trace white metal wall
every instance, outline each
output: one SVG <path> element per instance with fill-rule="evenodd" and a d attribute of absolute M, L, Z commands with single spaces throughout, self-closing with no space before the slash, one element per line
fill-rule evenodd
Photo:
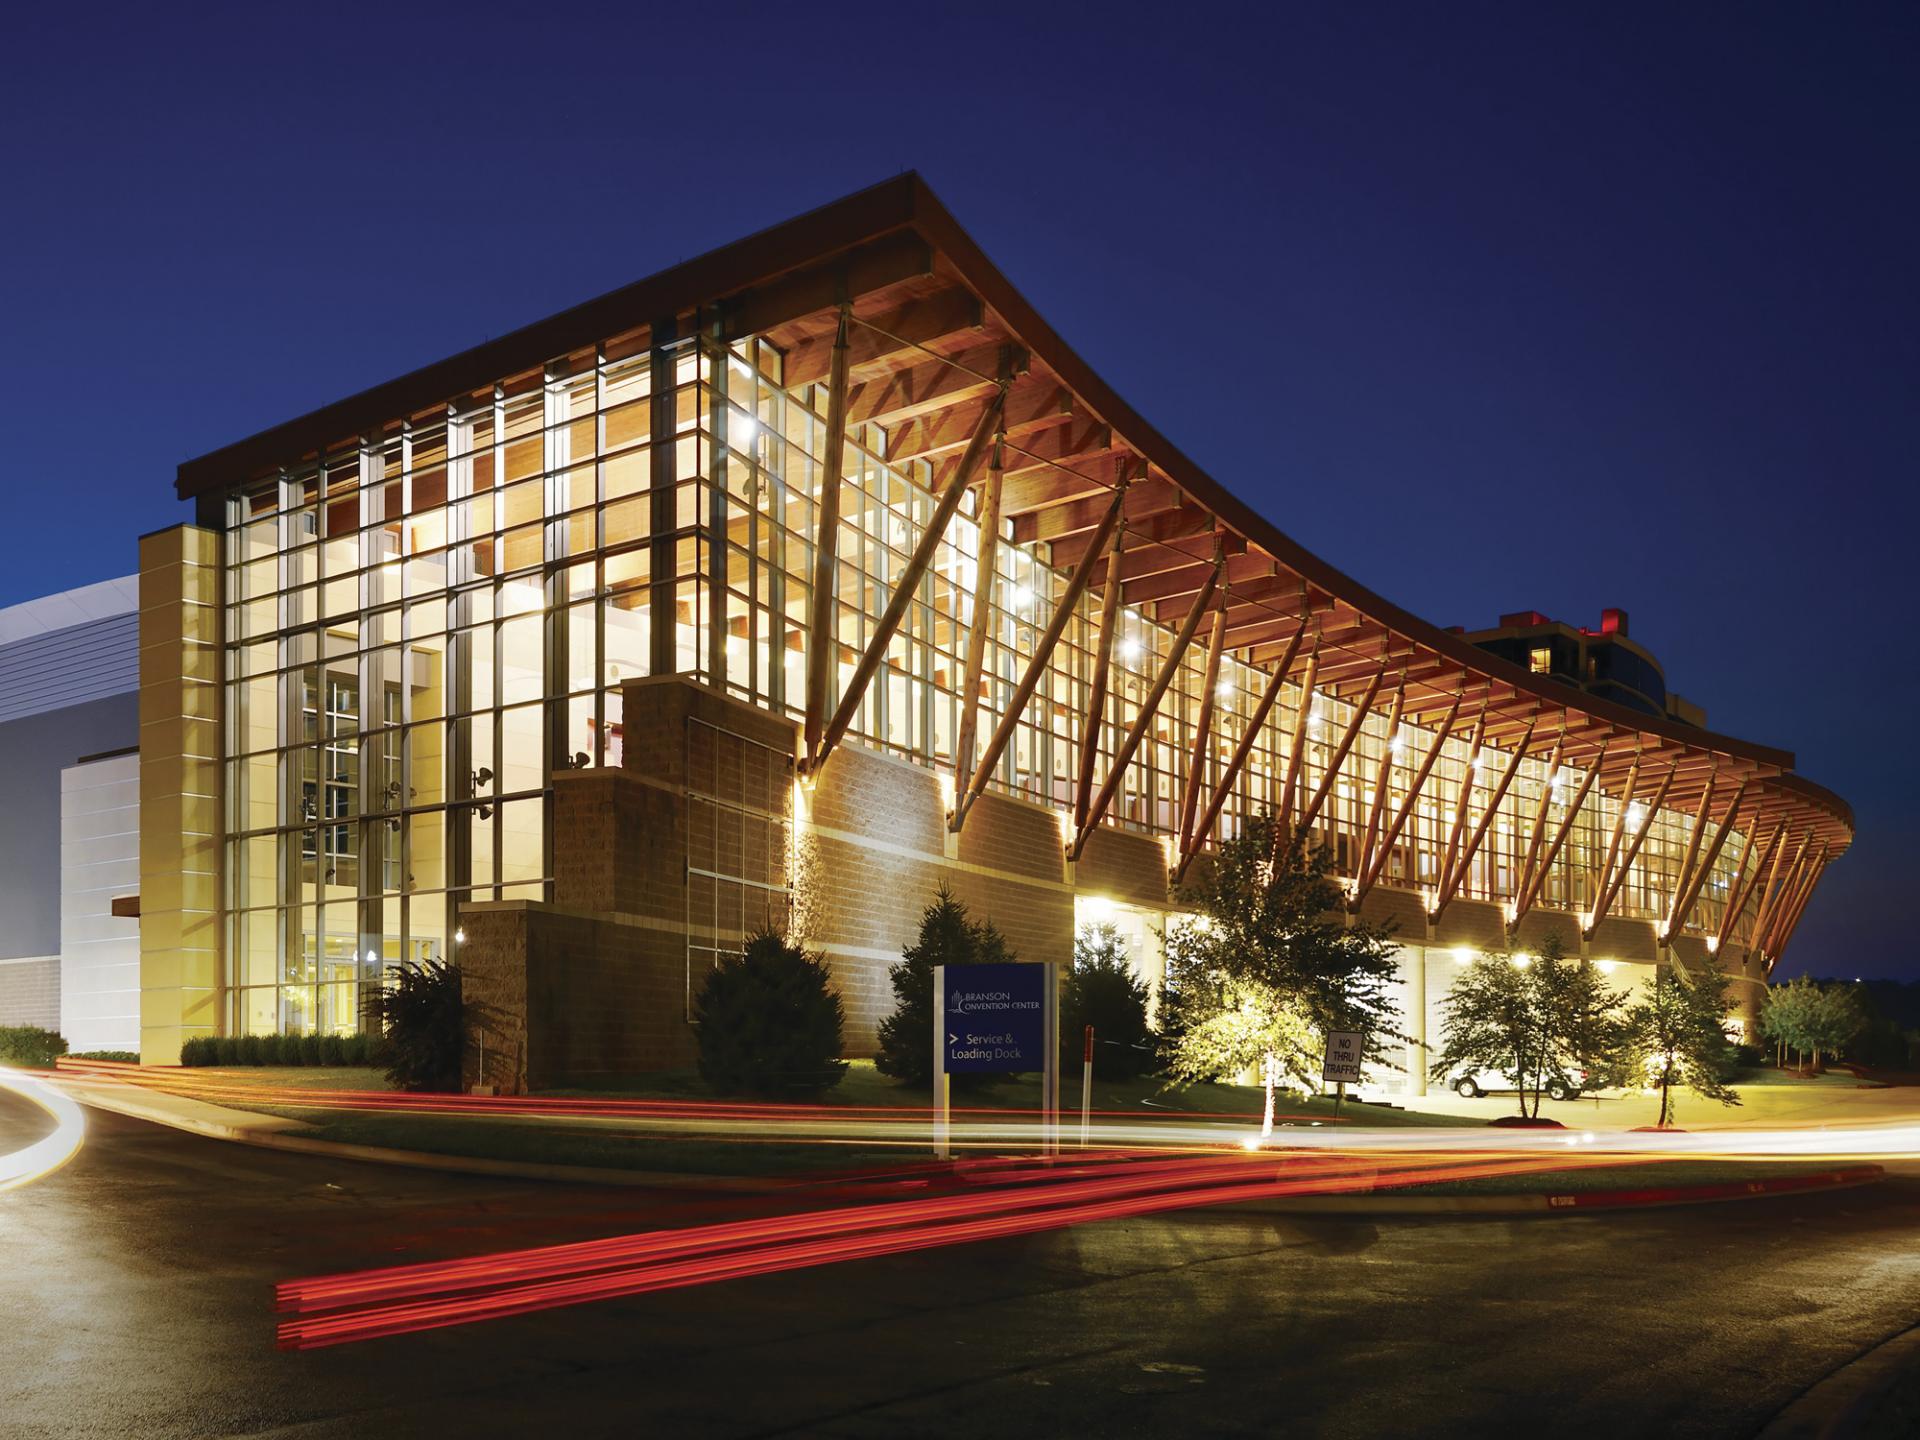
<path fill-rule="evenodd" d="M 127 753 L 61 770 L 60 876 L 61 899 L 60 1026 L 71 1051 L 139 1050 L 140 957 L 138 920 L 111 915 L 113 898 L 138 894 L 138 755 Z"/>

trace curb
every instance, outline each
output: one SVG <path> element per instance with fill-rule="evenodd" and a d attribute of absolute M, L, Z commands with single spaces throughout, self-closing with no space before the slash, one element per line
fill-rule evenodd
<path fill-rule="evenodd" d="M 1873 1419 L 1876 1406 L 1909 1366 L 1920 1364 L 1920 1326 L 1881 1342 L 1818 1382 L 1782 1410 L 1761 1430 L 1755 1440 L 1839 1440 L 1860 1433 L 1865 1423 Z"/>

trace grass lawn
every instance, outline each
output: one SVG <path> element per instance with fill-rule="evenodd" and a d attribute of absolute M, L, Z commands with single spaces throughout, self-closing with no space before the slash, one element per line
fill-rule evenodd
<path fill-rule="evenodd" d="M 1731 1083 L 1738 1087 L 1770 1087 L 1811 1089 L 1820 1087 L 1859 1088 L 1867 1083 L 1850 1073 L 1830 1070 L 1812 1077 L 1804 1077 L 1769 1067 L 1742 1069 L 1733 1076 Z"/>
<path fill-rule="evenodd" d="M 1264 1094 L 1259 1087 L 1207 1083 L 1171 1089 L 1155 1077 L 1127 1081 L 1094 1081 L 1092 1103 L 1094 1111 L 1131 1118 L 1201 1114 L 1237 1118 L 1259 1117 Z M 880 1074 L 870 1060 L 853 1060 L 842 1082 L 813 1103 L 843 1107 L 924 1109 L 931 1104 L 931 1091 L 908 1087 Z M 631 1084 L 591 1089 L 565 1089 L 546 1092 L 557 1095 L 672 1100 L 705 1100 L 717 1098 L 695 1071 L 667 1071 L 633 1078 Z M 1033 1111 L 1041 1108 L 1042 1087 L 1039 1075 L 1017 1075 L 999 1084 L 953 1094 L 954 1109 Z M 1455 1117 L 1349 1100 L 1340 1109 L 1339 1124 L 1370 1126 L 1457 1126 L 1464 1122 Z M 1276 1100 L 1276 1114 L 1284 1121 L 1335 1123 L 1332 1097 L 1304 1100 L 1283 1093 Z M 1075 1116 L 1080 1107 L 1080 1080 L 1077 1073 L 1063 1078 L 1062 1109 Z"/>

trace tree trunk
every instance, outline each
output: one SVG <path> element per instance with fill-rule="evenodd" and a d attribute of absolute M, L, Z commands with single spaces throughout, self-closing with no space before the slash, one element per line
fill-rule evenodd
<path fill-rule="evenodd" d="M 1663 1129 L 1670 1125 L 1671 1115 L 1670 1084 L 1671 1066 L 1663 1070 L 1661 1080 L 1661 1101 L 1658 1125 Z"/>

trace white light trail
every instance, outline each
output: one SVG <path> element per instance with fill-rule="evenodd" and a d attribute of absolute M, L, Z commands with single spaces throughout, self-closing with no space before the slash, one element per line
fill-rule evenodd
<path fill-rule="evenodd" d="M 56 1124 L 53 1132 L 17 1151 L 0 1155 L 0 1191 L 30 1184 L 63 1166 L 80 1149 L 85 1137 L 85 1122 L 81 1107 L 54 1087 L 14 1069 L 0 1066 L 0 1088 L 22 1096 L 49 1114 Z"/>

